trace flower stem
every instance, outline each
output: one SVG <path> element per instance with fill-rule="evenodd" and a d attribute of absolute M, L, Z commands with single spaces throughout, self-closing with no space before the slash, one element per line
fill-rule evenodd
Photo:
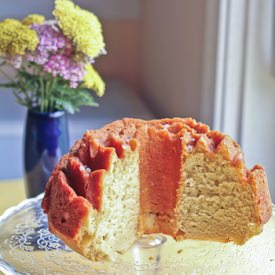
<path fill-rule="evenodd" d="M 53 80 L 51 84 L 52 84 L 51 87 L 51 91 L 50 89 L 51 93 L 55 90 L 55 87 L 57 83 L 57 78 L 55 78 L 57 77 L 53 78 Z M 53 111 L 54 109 L 54 101 L 52 95 L 50 98 L 50 110 Z"/>
<path fill-rule="evenodd" d="M 51 111 L 49 107 L 49 97 L 50 99 L 49 93 L 50 89 L 48 88 L 50 88 L 50 84 L 51 84 L 49 80 L 47 81 L 46 82 L 46 89 L 45 94 L 46 92 L 45 104 L 46 106 L 45 107 L 46 111 Z"/>
<path fill-rule="evenodd" d="M 44 107 L 45 101 L 44 103 L 45 99 L 45 91 L 44 82 L 42 77 L 40 77 L 40 83 L 41 95 L 40 110 L 42 112 L 44 112 Z"/>

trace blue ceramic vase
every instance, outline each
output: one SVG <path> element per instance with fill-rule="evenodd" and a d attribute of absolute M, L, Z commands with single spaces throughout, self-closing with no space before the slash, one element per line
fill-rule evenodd
<path fill-rule="evenodd" d="M 69 146 L 69 139 L 67 117 L 65 111 L 47 112 L 38 112 L 30 109 L 27 114 L 27 119 L 25 133 L 24 163 L 26 196 L 33 197 L 43 192 L 44 192 L 46 184 L 54 167 L 62 155 L 68 152 Z"/>

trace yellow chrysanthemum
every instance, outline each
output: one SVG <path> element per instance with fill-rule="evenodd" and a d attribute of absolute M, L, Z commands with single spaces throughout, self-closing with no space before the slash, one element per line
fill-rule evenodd
<path fill-rule="evenodd" d="M 93 67 L 92 65 L 85 65 L 85 75 L 83 81 L 83 86 L 88 89 L 94 90 L 96 92 L 97 96 L 103 96 L 105 91 L 105 84 L 102 79 L 98 73 Z"/>
<path fill-rule="evenodd" d="M 52 12 L 58 22 L 59 26 L 62 30 L 65 36 L 71 39 L 74 43 L 76 47 L 77 51 L 82 52 L 88 56 L 92 58 L 97 56 L 104 51 L 105 44 L 102 33 L 102 28 L 100 23 L 97 17 L 92 13 L 82 9 L 69 0 L 55 0 L 55 10 Z"/>
<path fill-rule="evenodd" d="M 0 56 L 4 56 L 6 55 L 11 56 L 20 55 L 24 55 L 27 50 L 34 51 L 37 46 L 39 42 L 38 36 L 35 31 L 24 25 L 20 21 L 13 19 L 6 19 L 0 23 Z"/>
<path fill-rule="evenodd" d="M 29 26 L 34 24 L 38 24 L 40 25 L 44 23 L 45 21 L 45 17 L 42 15 L 36 14 L 33 14 L 29 15 L 22 20 L 22 23 L 25 25 Z"/>

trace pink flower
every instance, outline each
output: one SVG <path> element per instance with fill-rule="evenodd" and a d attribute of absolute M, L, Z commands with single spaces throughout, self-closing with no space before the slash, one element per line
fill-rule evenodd
<path fill-rule="evenodd" d="M 27 61 L 42 65 L 44 72 L 52 74 L 54 78 L 55 77 L 59 76 L 66 80 L 70 81 L 70 87 L 76 88 L 83 79 L 85 73 L 84 66 L 85 62 L 77 61 L 74 60 L 74 47 L 72 41 L 63 35 L 63 34 L 56 24 L 57 23 L 47 22 L 45 24 L 39 25 L 36 24 L 31 26 L 37 33 L 39 38 L 39 43 L 35 51 L 32 52 L 27 55 Z"/>
<path fill-rule="evenodd" d="M 83 79 L 85 72 L 83 63 L 77 62 L 73 60 L 66 55 L 64 54 L 55 54 L 50 56 L 48 62 L 43 65 L 43 70 L 48 73 L 52 74 L 54 77 L 59 76 L 66 80 L 70 81 L 70 87 L 75 88 L 78 86 L 79 82 L 81 82 Z"/>
<path fill-rule="evenodd" d="M 33 29 L 37 32 L 39 39 L 39 43 L 36 50 L 32 52 L 27 55 L 27 61 L 33 62 L 42 65 L 46 63 L 49 58 L 51 54 L 59 52 L 64 54 L 68 56 L 72 56 L 74 50 L 72 42 L 66 37 L 63 34 L 57 26 L 50 24 L 45 24 L 39 25 L 32 25 L 32 29 Z"/>

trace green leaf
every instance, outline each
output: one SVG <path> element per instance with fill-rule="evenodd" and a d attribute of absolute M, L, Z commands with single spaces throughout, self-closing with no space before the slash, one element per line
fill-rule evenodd
<path fill-rule="evenodd" d="M 72 114 L 76 112 L 74 111 L 78 111 L 77 110 L 73 104 L 69 101 L 62 99 L 58 98 L 60 99 L 55 99 L 56 105 L 57 108 L 59 109 L 63 109 Z"/>
<path fill-rule="evenodd" d="M 17 88 L 18 87 L 18 83 L 14 82 L 15 83 L 11 82 L 7 82 L 9 83 L 0 83 L 0 87 L 9 88 Z"/>
<path fill-rule="evenodd" d="M 44 106 L 48 112 L 57 109 L 63 109 L 71 113 L 79 111 L 81 106 L 86 106 L 97 107 L 98 105 L 95 101 L 89 90 L 82 87 L 74 89 L 69 86 L 69 81 L 63 79 L 59 76 L 55 78 L 50 74 L 43 74 L 43 78 L 41 80 L 41 66 L 34 64 L 30 64 L 29 69 L 33 69 L 36 74 L 34 74 L 22 69 L 18 71 L 14 82 L 11 82 L 0 84 L 0 87 L 11 88 L 14 90 L 14 94 L 18 103 L 29 108 L 40 105 L 42 96 L 41 93 L 41 85 L 44 84 L 43 100 Z"/>

